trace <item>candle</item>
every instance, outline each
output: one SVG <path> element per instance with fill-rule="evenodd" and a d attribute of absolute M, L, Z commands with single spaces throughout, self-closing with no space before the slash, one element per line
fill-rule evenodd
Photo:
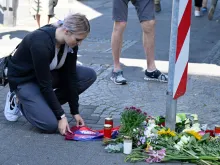
<path fill-rule="evenodd" d="M 216 125 L 218 126 L 215 126 L 215 136 L 219 136 L 220 138 L 220 125 Z"/>
<path fill-rule="evenodd" d="M 105 124 L 110 124 L 112 127 L 113 129 L 113 118 L 112 118 L 108 117 L 110 118 L 105 118 Z"/>
<path fill-rule="evenodd" d="M 112 126 L 109 124 L 104 124 L 104 138 L 106 138 L 110 139 L 111 137 L 112 130 Z"/>
<path fill-rule="evenodd" d="M 124 137 L 123 146 L 123 153 L 126 154 L 130 154 L 132 151 L 132 139 L 130 137 L 126 136 Z"/>

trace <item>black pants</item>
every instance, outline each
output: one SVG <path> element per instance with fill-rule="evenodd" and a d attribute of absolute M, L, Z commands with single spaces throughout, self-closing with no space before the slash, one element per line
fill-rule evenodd
<path fill-rule="evenodd" d="M 202 4 L 203 0 L 194 0 L 196 8 L 197 7 L 202 7 Z"/>
<path fill-rule="evenodd" d="M 46 102 L 42 94 L 41 94 L 39 86 L 35 83 L 33 82 L 29 82 L 21 85 L 18 85 L 17 90 L 15 91 L 20 103 L 21 103 L 21 108 L 20 108 L 24 117 L 34 126 L 35 126 L 41 130 L 46 131 L 44 132 L 52 133 L 56 131 L 58 126 L 58 122 L 53 112 L 50 108 L 48 104 Z M 76 71 L 77 69 L 77 77 L 78 81 L 77 86 L 78 94 L 81 94 L 83 92 L 93 84 L 96 79 L 96 75 L 95 71 L 90 68 L 85 67 L 81 66 L 77 66 Z M 63 92 L 66 90 L 61 90 L 66 87 L 60 87 L 59 82 L 63 80 L 60 80 L 56 71 L 52 71 L 53 81 L 53 87 L 57 89 L 55 89 L 55 93 L 57 97 L 61 104 L 63 104 L 67 102 L 65 98 L 68 96 L 68 93 Z"/>

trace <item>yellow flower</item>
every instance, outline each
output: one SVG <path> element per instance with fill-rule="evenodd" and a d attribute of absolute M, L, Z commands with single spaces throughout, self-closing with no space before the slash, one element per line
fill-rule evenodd
<path fill-rule="evenodd" d="M 201 140 L 202 136 L 197 132 L 193 130 L 189 130 L 185 132 L 193 136 L 198 140 Z"/>
<path fill-rule="evenodd" d="M 169 128 L 168 130 L 163 129 L 159 131 L 158 130 L 158 135 L 165 135 L 172 136 L 176 136 L 176 134 L 173 130 L 172 132 Z"/>
<path fill-rule="evenodd" d="M 147 146 L 145 150 L 147 152 L 150 150 L 152 150 L 152 146 L 150 146 L 150 141 L 149 143 L 148 141 Z"/>

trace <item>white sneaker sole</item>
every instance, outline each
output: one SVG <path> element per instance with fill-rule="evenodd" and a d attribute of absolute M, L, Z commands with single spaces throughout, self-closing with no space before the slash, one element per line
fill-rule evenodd
<path fill-rule="evenodd" d="M 145 76 L 144 79 L 144 80 L 149 81 L 153 81 L 166 83 L 169 81 L 162 80 L 151 78 Z"/>
<path fill-rule="evenodd" d="M 127 84 L 127 82 L 119 83 L 115 81 L 112 77 L 109 78 L 117 85 L 123 85 Z"/>
<path fill-rule="evenodd" d="M 20 115 L 15 115 L 8 112 L 10 110 L 8 110 L 10 106 L 9 104 L 11 103 L 8 101 L 7 100 L 10 98 L 7 98 L 11 96 L 8 94 L 7 95 L 5 107 L 4 110 L 4 115 L 7 120 L 10 121 L 14 122 L 18 120 L 19 116 Z"/>

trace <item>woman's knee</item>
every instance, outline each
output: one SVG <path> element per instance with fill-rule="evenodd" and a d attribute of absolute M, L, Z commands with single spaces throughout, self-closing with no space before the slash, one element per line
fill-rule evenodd
<path fill-rule="evenodd" d="M 91 84 L 95 82 L 97 78 L 97 75 L 95 71 L 94 70 L 90 68 L 89 73 L 90 71 L 89 76 L 89 80 L 91 83 Z"/>

